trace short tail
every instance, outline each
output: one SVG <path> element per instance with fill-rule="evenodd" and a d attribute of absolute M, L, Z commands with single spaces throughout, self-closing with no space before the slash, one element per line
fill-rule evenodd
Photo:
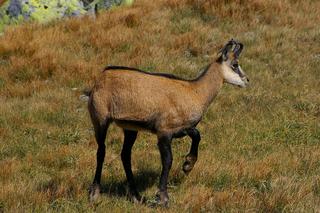
<path fill-rule="evenodd" d="M 80 100 L 85 102 L 89 101 L 91 93 L 92 93 L 92 89 L 85 88 L 87 89 L 82 90 L 82 93 L 79 98 Z"/>
<path fill-rule="evenodd" d="M 87 88 L 82 91 L 83 95 L 90 97 L 89 96 L 91 95 L 92 91 L 92 89 L 89 89 Z"/>

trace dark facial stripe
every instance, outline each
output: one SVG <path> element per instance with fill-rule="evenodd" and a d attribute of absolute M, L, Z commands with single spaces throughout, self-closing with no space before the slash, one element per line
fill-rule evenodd
<path fill-rule="evenodd" d="M 240 70 L 238 63 L 234 63 L 236 64 L 231 65 L 232 70 L 240 76 L 241 78 L 244 77 L 244 76 Z"/>

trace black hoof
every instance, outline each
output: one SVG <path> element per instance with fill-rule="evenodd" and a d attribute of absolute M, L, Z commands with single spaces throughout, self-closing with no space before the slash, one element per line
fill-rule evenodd
<path fill-rule="evenodd" d="M 128 195 L 130 200 L 134 203 L 137 204 L 141 204 L 145 202 L 145 200 L 141 197 L 139 193 L 129 193 L 129 195 Z"/>
<path fill-rule="evenodd" d="M 183 171 L 187 176 L 189 174 L 193 167 L 190 165 L 190 162 L 184 162 L 183 167 Z"/>
<path fill-rule="evenodd" d="M 90 202 L 94 202 L 97 201 L 100 196 L 100 193 L 101 189 L 99 184 L 92 184 L 89 189 L 89 200 Z"/>
<path fill-rule="evenodd" d="M 183 165 L 183 170 L 186 175 L 188 175 L 193 168 L 197 160 L 197 158 L 189 155 L 187 157 L 186 155 L 186 160 Z"/>
<path fill-rule="evenodd" d="M 156 204 L 159 206 L 166 207 L 164 208 L 169 208 L 169 200 L 168 193 L 166 192 L 158 192 L 156 196 Z"/>

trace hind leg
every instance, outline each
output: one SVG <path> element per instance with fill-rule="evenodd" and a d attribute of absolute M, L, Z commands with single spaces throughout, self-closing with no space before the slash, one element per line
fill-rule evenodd
<path fill-rule="evenodd" d="M 169 199 L 167 191 L 167 187 L 169 172 L 171 168 L 173 159 L 171 147 L 172 135 L 160 135 L 162 136 L 158 136 L 158 147 L 160 152 L 162 165 L 162 170 L 160 178 L 159 189 L 159 195 L 160 201 L 159 199 L 159 204 L 163 205 L 167 208 Z"/>
<path fill-rule="evenodd" d="M 89 198 L 91 202 L 96 200 L 99 197 L 101 189 L 101 185 L 100 185 L 102 169 L 105 156 L 105 142 L 107 130 L 109 123 L 105 124 L 107 125 L 94 125 L 95 132 L 95 136 L 98 146 L 97 154 L 96 156 L 97 162 L 95 174 L 93 182 L 89 190 Z"/>
<path fill-rule="evenodd" d="M 129 187 L 129 195 L 133 202 L 137 203 L 141 202 L 141 197 L 137 191 L 131 167 L 131 151 L 135 141 L 137 137 L 137 131 L 128 130 L 124 129 L 124 141 L 122 150 L 121 155 L 121 157 L 123 165 L 127 179 Z"/>
<path fill-rule="evenodd" d="M 199 131 L 195 128 L 192 128 L 187 131 L 188 136 L 191 137 L 192 141 L 192 143 L 190 151 L 188 155 L 186 156 L 185 161 L 183 165 L 183 171 L 186 173 L 184 174 L 189 174 L 189 173 L 193 168 L 197 160 L 198 152 L 198 146 L 201 139 Z"/>

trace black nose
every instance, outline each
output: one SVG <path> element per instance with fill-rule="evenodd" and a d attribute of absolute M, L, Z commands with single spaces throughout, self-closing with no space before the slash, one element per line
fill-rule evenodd
<path fill-rule="evenodd" d="M 249 82 L 249 78 L 247 78 L 248 83 Z"/>

